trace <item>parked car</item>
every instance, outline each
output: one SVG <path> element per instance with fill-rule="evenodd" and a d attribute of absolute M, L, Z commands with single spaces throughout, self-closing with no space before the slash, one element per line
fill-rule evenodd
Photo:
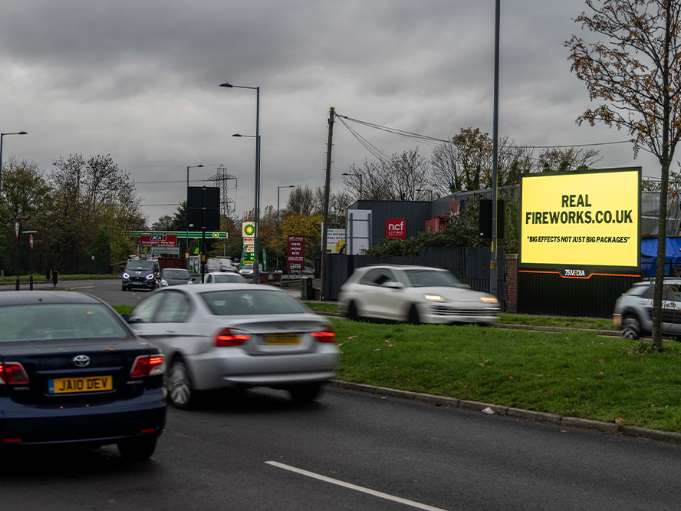
<path fill-rule="evenodd" d="M 190 273 L 187 269 L 167 268 L 162 271 L 161 278 L 161 287 L 167 287 L 191 284 L 196 280 L 196 278 L 192 278 Z"/>
<path fill-rule="evenodd" d="M 0 447 L 73 443 L 96 445 L 116 444 L 122 457 L 138 460 L 147 459 L 154 451 L 157 440 L 164 428 L 166 415 L 166 393 L 163 387 L 164 358 L 159 349 L 141 340 L 115 311 L 98 298 L 82 293 L 58 293 L 47 291 L 21 291 L 0 294 Z"/>
<path fill-rule="evenodd" d="M 406 321 L 416 324 L 421 323 L 492 323 L 497 321 L 500 308 L 498 300 L 493 296 L 485 293 L 473 291 L 468 286 L 461 283 L 447 270 L 415 266 L 371 266 L 357 269 L 340 290 L 339 299 L 340 310 L 350 319 L 357 319 L 361 317 Z"/>
<path fill-rule="evenodd" d="M 309 401 L 316 398 L 323 383 L 333 378 L 339 354 L 332 328 L 328 320 L 313 313 L 300 303 L 278 289 L 247 284 L 214 284 L 197 286 L 182 286 L 160 290 L 146 298 L 135 309 L 127 321 L 136 333 L 161 347 L 170 365 L 167 380 L 168 395 L 172 405 L 183 409 L 193 407 L 201 391 L 220 388 L 264 386 L 288 390 L 295 401 Z"/>
<path fill-rule="evenodd" d="M 244 277 L 238 274 L 234 273 L 219 273 L 209 273 L 205 275 L 204 280 L 204 284 L 223 284 L 227 283 L 238 284 L 243 284 L 247 283 Z"/>
<path fill-rule="evenodd" d="M 142 259 L 130 259 L 127 263 L 124 271 L 122 275 L 122 290 L 124 291 L 136 288 L 153 290 L 159 287 L 161 283 L 160 270 L 157 260 L 153 259 L 146 260 Z"/>
<path fill-rule="evenodd" d="M 237 270 L 233 265 L 231 260 L 226 258 L 212 258 L 208 260 L 206 267 L 208 272 L 236 272 Z"/>
<path fill-rule="evenodd" d="M 654 283 L 650 281 L 637 283 L 615 302 L 613 317 L 615 325 L 619 326 L 623 338 L 636 339 L 652 333 L 652 319 Z M 681 278 L 665 278 L 662 307 L 662 322 L 663 334 L 672 336 L 677 340 L 681 340 L 681 284 Z"/>
<path fill-rule="evenodd" d="M 245 276 L 252 277 L 253 271 L 253 266 L 255 266 L 251 263 L 248 263 L 243 265 L 239 273 L 243 276 Z M 259 268 L 259 272 L 262 273 L 263 269 L 261 264 L 258 265 Z"/>

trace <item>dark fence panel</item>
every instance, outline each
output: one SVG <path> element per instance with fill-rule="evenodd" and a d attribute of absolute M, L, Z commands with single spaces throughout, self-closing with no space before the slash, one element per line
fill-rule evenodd
<path fill-rule="evenodd" d="M 589 317 L 612 318 L 615 300 L 623 293 L 632 287 L 633 283 L 641 281 L 640 277 L 626 277 L 595 275 L 588 279 L 576 279 L 562 278 L 559 274 L 519 272 L 518 277 L 518 312 L 529 314 L 581 317 Z"/>
<path fill-rule="evenodd" d="M 341 286 L 357 268 L 373 265 L 413 265 L 447 269 L 462 282 L 469 285 L 473 290 L 485 292 L 489 292 L 490 287 L 489 272 L 490 252 L 489 248 L 456 247 L 458 248 L 421 247 L 418 257 L 378 257 L 372 256 L 331 254 L 327 255 L 328 270 L 325 297 L 330 300 L 337 300 L 339 292 Z M 498 288 L 502 311 L 504 306 L 505 288 L 505 254 L 501 248 L 498 255 Z"/>
<path fill-rule="evenodd" d="M 99 255 L 100 254 L 78 255 L 54 255 L 34 254 L 32 264 L 33 273 L 44 274 L 51 269 L 57 271 L 61 274 L 111 274 L 110 259 L 109 254 Z M 0 269 L 2 269 L 5 275 L 16 275 L 16 268 L 15 264 L 16 258 L 16 254 L 0 254 Z M 19 259 L 19 274 L 24 275 L 28 274 L 29 266 L 29 253 L 21 253 Z"/>

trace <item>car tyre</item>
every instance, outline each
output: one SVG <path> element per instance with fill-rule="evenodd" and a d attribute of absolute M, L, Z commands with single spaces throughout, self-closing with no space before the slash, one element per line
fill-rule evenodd
<path fill-rule="evenodd" d="M 148 460 L 153 454 L 157 444 L 157 438 L 142 438 L 140 439 L 127 440 L 117 443 L 118 450 L 121 457 L 128 461 L 135 462 L 142 462 Z"/>
<path fill-rule="evenodd" d="M 314 401 L 319 395 L 321 391 L 321 384 L 317 383 L 310 384 L 298 385 L 290 388 L 289 392 L 293 400 L 298 403 L 306 403 Z"/>
<path fill-rule="evenodd" d="M 123 292 L 127 291 L 127 289 L 125 285 L 122 286 L 122 291 L 125 291 Z"/>
<path fill-rule="evenodd" d="M 167 379 L 168 398 L 173 406 L 179 409 L 187 410 L 195 407 L 198 399 L 198 393 L 193 387 L 186 363 L 180 358 L 176 358 L 171 365 Z"/>
<path fill-rule="evenodd" d="M 354 301 L 351 301 L 348 307 L 347 313 L 346 315 L 347 319 L 354 321 L 358 321 L 359 317 L 357 307 Z"/>
<path fill-rule="evenodd" d="M 413 325 L 417 325 L 421 324 L 420 318 L 416 304 L 412 304 L 408 314 L 408 322 Z"/>
<path fill-rule="evenodd" d="M 623 337 L 628 339 L 635 340 L 639 339 L 641 336 L 641 325 L 637 317 L 632 315 L 628 315 L 622 320 L 621 333 Z"/>

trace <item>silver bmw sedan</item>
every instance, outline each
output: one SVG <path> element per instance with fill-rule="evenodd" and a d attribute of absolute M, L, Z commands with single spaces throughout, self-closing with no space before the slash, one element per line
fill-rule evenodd
<path fill-rule="evenodd" d="M 157 291 L 142 301 L 128 318 L 129 324 L 137 334 L 161 348 L 165 356 L 168 369 L 166 383 L 171 404 L 183 410 L 194 406 L 201 391 L 222 388 L 264 386 L 288 390 L 294 400 L 304 402 L 316 399 L 323 383 L 333 378 L 339 354 L 333 329 L 328 320 L 313 313 L 300 303 L 280 290 L 266 286 L 256 286 L 245 284 L 217 284 L 209 286 L 180 286 Z"/>

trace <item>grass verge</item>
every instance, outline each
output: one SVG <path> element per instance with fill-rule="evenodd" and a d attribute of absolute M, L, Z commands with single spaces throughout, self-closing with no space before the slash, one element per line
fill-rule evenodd
<path fill-rule="evenodd" d="M 314 303 L 304 302 L 307 307 L 316 312 L 338 312 L 338 305 L 333 303 Z"/>
<path fill-rule="evenodd" d="M 113 305 L 112 308 L 117 312 L 120 314 L 129 314 L 134 310 L 135 306 L 129 305 Z"/>
<path fill-rule="evenodd" d="M 456 327 L 436 325 L 421 326 L 360 323 L 332 318 L 342 354 L 337 377 L 342 380 L 492 403 L 501 405 L 670 431 L 681 431 L 681 404 L 678 399 L 681 388 L 681 344 L 665 342 L 666 351 L 661 354 L 649 352 L 650 342 L 601 337 L 587 332 L 562 333 L 506 330 L 473 326 Z"/>

